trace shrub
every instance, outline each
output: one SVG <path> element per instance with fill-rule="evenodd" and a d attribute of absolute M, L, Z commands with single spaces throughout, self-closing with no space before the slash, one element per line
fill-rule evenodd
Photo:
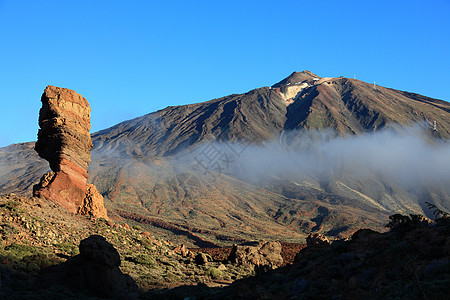
<path fill-rule="evenodd" d="M 450 214 L 440 209 L 435 205 L 429 202 L 425 202 L 429 209 L 433 209 L 433 214 L 435 215 L 436 219 L 441 218 L 450 218 Z"/>
<path fill-rule="evenodd" d="M 155 265 L 155 260 L 149 255 L 144 254 L 140 254 L 134 257 L 127 257 L 126 260 L 133 262 L 133 263 L 147 266 L 151 266 Z"/>
<path fill-rule="evenodd" d="M 13 244 L 7 246 L 3 249 L 12 255 L 16 257 L 20 257 L 20 258 L 24 256 L 33 254 L 37 252 L 38 250 L 36 247 L 27 245 L 13 243 Z"/>
<path fill-rule="evenodd" d="M 19 231 L 13 226 L 9 224 L 2 224 L 4 225 L 0 225 L 0 235 L 9 236 L 7 235 L 17 234 Z"/>
<path fill-rule="evenodd" d="M 41 253 L 36 253 L 38 254 L 35 254 L 23 257 L 22 261 L 25 264 L 24 269 L 33 272 L 39 271 L 40 269 L 44 268 L 60 263 L 62 260 L 58 258 L 58 257 L 54 255 Z"/>
<path fill-rule="evenodd" d="M 1 252 L 1 256 L 8 259 L 12 264 L 12 268 L 23 271 L 27 273 L 36 273 L 41 269 L 62 262 L 62 260 L 55 255 L 46 253 L 46 249 L 38 247 L 20 244 L 12 244 L 5 247 Z"/>
<path fill-rule="evenodd" d="M 450 226 L 450 214 L 440 209 L 435 205 L 428 202 L 425 202 L 427 205 L 429 209 L 433 209 L 433 213 L 435 216 L 435 221 L 437 225 Z"/>
<path fill-rule="evenodd" d="M 205 275 L 209 276 L 214 279 L 218 279 L 222 277 L 223 276 L 222 271 L 218 270 L 217 268 L 211 267 L 206 270 Z"/>
<path fill-rule="evenodd" d="M 74 256 L 79 254 L 79 250 L 78 246 L 72 244 L 66 243 L 60 243 L 55 245 L 55 248 L 66 254 L 71 255 L 69 256 Z"/>
<path fill-rule="evenodd" d="M 11 211 L 16 211 L 16 210 L 20 203 L 13 201 L 8 201 L 4 206 L 5 208 Z"/>
<path fill-rule="evenodd" d="M 138 231 L 142 231 L 142 228 L 138 225 L 133 225 L 132 228 Z"/>

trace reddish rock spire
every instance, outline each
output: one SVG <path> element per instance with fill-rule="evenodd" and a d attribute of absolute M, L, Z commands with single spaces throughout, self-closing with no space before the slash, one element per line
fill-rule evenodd
<path fill-rule="evenodd" d="M 107 217 L 102 197 L 93 185 L 87 184 L 88 168 L 91 158 L 90 152 L 92 145 L 90 134 L 90 107 L 86 99 L 72 90 L 52 86 L 48 86 L 41 97 L 42 105 L 39 116 L 39 124 L 40 128 L 35 148 L 38 154 L 49 162 L 52 171 L 43 176 L 39 184 L 34 187 L 34 195 L 53 201 L 70 211 L 76 213 L 91 215 L 95 217 Z"/>

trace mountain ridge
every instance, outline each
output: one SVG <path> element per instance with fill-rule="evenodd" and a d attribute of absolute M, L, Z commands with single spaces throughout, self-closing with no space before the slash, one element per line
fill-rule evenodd
<path fill-rule="evenodd" d="M 447 102 L 414 94 L 372 85 L 358 80 L 345 78 L 323 78 L 321 83 L 313 84 L 314 73 L 305 77 L 303 73 L 295 72 L 272 87 L 258 88 L 243 94 L 235 94 L 199 103 L 166 108 L 119 124 L 93 134 L 94 148 L 98 150 L 103 148 L 107 140 L 114 140 L 120 130 L 123 133 L 138 130 L 146 137 L 130 136 L 135 143 L 150 146 L 155 155 L 173 155 L 187 147 L 203 140 L 210 133 L 220 140 L 243 140 L 257 143 L 276 138 L 282 131 L 293 130 L 334 128 L 340 135 L 361 133 L 373 131 L 395 124 L 403 126 L 416 123 L 437 121 L 442 139 L 450 138 L 450 121 L 435 112 L 430 112 L 428 105 L 441 109 L 448 113 L 450 106 Z M 289 81 L 300 73 L 302 79 L 306 78 L 298 85 L 288 86 L 282 82 L 289 83 Z M 286 100 L 287 89 L 295 88 L 296 95 Z M 155 131 L 165 131 L 163 136 Z M 423 105 L 422 111 L 417 107 Z"/>

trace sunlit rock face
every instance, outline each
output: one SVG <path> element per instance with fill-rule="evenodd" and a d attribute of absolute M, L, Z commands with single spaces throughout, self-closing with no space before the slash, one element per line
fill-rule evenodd
<path fill-rule="evenodd" d="M 106 218 L 106 211 L 103 205 L 103 199 L 94 186 L 87 184 L 88 169 L 91 158 L 90 152 L 92 145 L 90 134 L 90 106 L 86 99 L 72 90 L 53 86 L 48 86 L 41 97 L 42 105 L 39 116 L 39 125 L 38 140 L 34 148 L 38 154 L 49 162 L 52 171 L 43 176 L 39 184 L 35 186 L 33 192 L 35 196 L 42 197 L 55 202 L 70 211 L 75 213 L 86 214 Z"/>

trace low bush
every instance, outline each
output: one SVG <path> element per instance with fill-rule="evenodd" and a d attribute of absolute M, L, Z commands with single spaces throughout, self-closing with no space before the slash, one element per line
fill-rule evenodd
<path fill-rule="evenodd" d="M 11 211 L 16 211 L 18 207 L 20 204 L 19 202 L 13 201 L 8 201 L 4 206 L 5 208 Z"/>
<path fill-rule="evenodd" d="M 205 274 L 213 279 L 218 279 L 222 278 L 223 274 L 222 271 L 218 270 L 217 268 L 211 267 L 206 270 Z"/>
<path fill-rule="evenodd" d="M 156 263 L 152 256 L 144 254 L 140 254 L 136 256 L 130 256 L 125 258 L 125 259 L 134 263 L 137 264 L 148 266 L 152 266 Z"/>
<path fill-rule="evenodd" d="M 55 245 L 55 248 L 64 253 L 70 256 L 74 256 L 79 254 L 79 247 L 75 245 L 67 243 L 60 243 Z"/>

